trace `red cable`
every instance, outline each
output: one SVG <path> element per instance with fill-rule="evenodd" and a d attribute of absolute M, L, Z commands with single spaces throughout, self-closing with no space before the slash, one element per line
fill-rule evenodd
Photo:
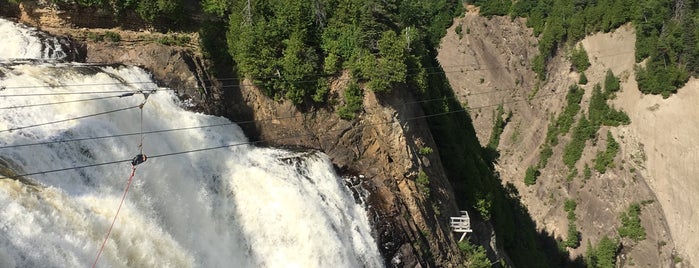
<path fill-rule="evenodd" d="M 110 227 L 102 244 L 100 248 L 93 264 L 92 263 L 92 268 L 95 268 L 98 261 L 111 232 L 119 213 L 126 196 L 132 182 L 132 180 L 135 174 L 136 168 L 134 165 L 132 168 L 132 172 L 128 180 L 127 185 L 123 194 L 123 196 L 117 210 Z"/>

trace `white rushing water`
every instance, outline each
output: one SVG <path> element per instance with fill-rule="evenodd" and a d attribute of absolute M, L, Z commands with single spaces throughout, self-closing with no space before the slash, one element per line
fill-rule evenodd
<path fill-rule="evenodd" d="M 144 153 L 153 156 L 232 144 L 242 145 L 213 150 L 151 158 L 138 167 L 133 183 L 97 267 L 381 267 L 382 263 L 364 208 L 355 202 L 349 190 L 335 173 L 326 155 L 319 153 L 302 153 L 250 146 L 238 126 L 232 124 L 227 126 L 146 134 L 143 144 Z M 28 176 L 25 181 L 3 178 L 9 174 L 2 166 L 6 165 L 19 174 L 60 169 L 130 159 L 138 153 L 139 135 L 17 147 L 7 147 L 15 145 L 140 132 L 140 113 L 138 108 L 70 121 L 21 129 L 17 128 L 110 111 L 137 105 L 143 101 L 141 94 L 127 97 L 32 107 L 4 109 L 10 107 L 120 95 L 94 93 L 81 95 L 7 96 L 26 94 L 87 92 L 150 89 L 154 87 L 150 75 L 141 69 L 127 66 L 117 67 L 89 66 L 73 63 L 7 63 L 0 64 L 0 267 L 86 267 L 92 264 L 115 213 L 131 170 L 128 162 Z M 148 131 L 227 123 L 227 119 L 185 111 L 173 91 L 160 90 L 150 96 L 143 109 L 143 130 Z M 40 58 L 45 56 L 42 46 L 33 43 L 31 31 L 0 19 L 0 35 L 3 41 L 0 58 Z"/>

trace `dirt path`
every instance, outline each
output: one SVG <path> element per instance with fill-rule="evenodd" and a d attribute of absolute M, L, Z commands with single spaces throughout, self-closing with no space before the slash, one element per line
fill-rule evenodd
<path fill-rule="evenodd" d="M 699 204 L 699 180 L 697 176 L 699 160 L 699 99 L 699 80 L 693 78 L 676 94 L 667 99 L 658 96 L 644 95 L 638 90 L 633 69 L 633 43 L 635 39 L 631 26 L 626 25 L 615 34 L 599 34 L 586 38 L 583 43 L 593 65 L 588 76 L 600 76 L 609 68 L 622 79 L 622 90 L 612 104 L 628 113 L 632 124 L 618 128 L 617 134 L 626 137 L 621 141 L 623 154 L 622 159 L 633 162 L 657 197 L 668 224 L 672 237 L 685 265 L 699 263 L 699 209 L 693 205 Z"/>

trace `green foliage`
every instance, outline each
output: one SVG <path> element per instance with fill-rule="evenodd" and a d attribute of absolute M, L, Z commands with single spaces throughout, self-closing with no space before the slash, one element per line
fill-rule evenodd
<path fill-rule="evenodd" d="M 474 207 L 485 220 L 490 220 L 491 217 L 492 201 L 486 198 L 478 198 L 476 202 Z"/>
<path fill-rule="evenodd" d="M 613 94 L 619 91 L 620 89 L 620 81 L 613 73 L 611 69 L 608 69 L 606 73 L 605 78 L 604 84 L 605 94 L 608 98 Z"/>
<path fill-rule="evenodd" d="M 607 134 L 607 145 L 605 151 L 599 151 L 597 154 L 597 158 L 593 161 L 595 162 L 594 169 L 601 173 L 605 173 L 608 167 L 613 169 L 614 165 L 613 161 L 619 150 L 619 144 L 615 140 L 610 131 Z"/>
<path fill-rule="evenodd" d="M 696 75 L 699 70 L 699 47 L 695 44 L 699 43 L 698 26 L 699 28 L 699 8 L 694 3 L 677 11 L 672 10 L 675 5 L 670 0 L 660 0 L 652 1 L 647 0 L 639 2 L 635 8 L 634 24 L 637 32 L 636 51 L 636 57 L 637 63 L 647 58 L 645 66 L 636 68 L 636 77 L 640 91 L 647 94 L 660 94 L 666 98 L 683 86 L 691 75 Z"/>
<path fill-rule="evenodd" d="M 393 31 L 385 31 L 382 34 L 378 42 L 379 52 L 380 57 L 377 62 L 374 69 L 369 75 L 369 88 L 376 92 L 389 92 L 396 84 L 406 82 L 407 68 L 404 60 L 406 57 L 406 46 L 405 39 L 401 38 Z"/>
<path fill-rule="evenodd" d="M 597 131 L 599 127 L 592 124 L 588 119 L 583 116 L 580 119 L 573 132 L 572 138 L 570 142 L 564 147 L 563 156 L 563 161 L 571 170 L 575 165 L 582 155 L 583 149 L 584 151 L 586 141 L 594 136 Z"/>
<path fill-rule="evenodd" d="M 583 171 L 583 176 L 585 180 L 587 180 L 591 178 L 592 173 L 590 168 L 588 164 L 586 163 L 585 163 Z"/>
<path fill-rule="evenodd" d="M 330 86 L 327 79 L 320 78 L 317 82 L 317 84 L 315 92 L 312 96 L 313 101 L 317 103 L 321 103 L 325 101 L 328 93 L 330 89 Z"/>
<path fill-rule="evenodd" d="M 461 39 L 463 38 L 462 25 L 460 24 L 456 26 L 455 29 L 456 34 L 460 37 L 458 38 Z"/>
<path fill-rule="evenodd" d="M 584 73 L 590 65 L 589 59 L 586 51 L 582 45 L 581 44 L 578 48 L 574 48 L 571 53 L 570 58 L 570 60 L 577 71 L 581 73 Z"/>
<path fill-rule="evenodd" d="M 532 166 L 529 166 L 526 171 L 525 173 L 525 177 L 524 179 L 525 185 L 530 186 L 535 184 L 537 179 L 540 174 L 539 170 L 536 168 Z"/>
<path fill-rule="evenodd" d="M 630 123 L 630 119 L 626 113 L 620 110 L 616 110 L 608 105 L 607 101 L 612 95 L 612 91 L 606 89 L 603 94 L 598 83 L 594 88 L 590 101 L 588 110 L 591 123 L 597 126 L 601 125 L 612 126 L 626 125 Z"/>
<path fill-rule="evenodd" d="M 475 245 L 471 244 L 468 240 L 458 242 L 458 246 L 460 250 L 465 261 L 463 262 L 464 267 L 475 268 L 488 268 L 492 267 L 492 263 L 490 261 L 487 257 L 486 251 L 483 247 L 479 245 Z"/>
<path fill-rule="evenodd" d="M 355 82 L 351 82 L 345 90 L 344 94 L 345 104 L 338 109 L 338 114 L 342 119 L 349 120 L 353 120 L 358 112 L 362 110 L 363 97 L 363 93 L 359 85 Z"/>
<path fill-rule="evenodd" d="M 538 165 L 538 168 L 542 169 L 546 167 L 547 164 L 550 157 L 552 156 L 553 152 L 551 146 L 548 144 L 550 143 L 545 143 L 541 151 L 540 152 L 540 157 Z"/>
<path fill-rule="evenodd" d="M 428 155 L 432 153 L 433 153 L 433 149 L 430 147 L 428 146 L 426 146 L 419 149 L 419 154 L 424 155 Z"/>
<path fill-rule="evenodd" d="M 92 41 L 96 42 L 100 42 L 104 40 L 104 36 L 96 33 L 94 32 L 90 32 L 87 34 L 87 38 Z"/>
<path fill-rule="evenodd" d="M 491 17 L 495 15 L 507 15 L 513 2 L 508 0 L 504 1 L 481 0 L 477 0 L 473 2 L 480 7 L 480 14 L 487 17 Z"/>
<path fill-rule="evenodd" d="M 224 17 L 224 15 L 228 13 L 228 9 L 232 4 L 233 0 L 202 0 L 201 3 L 202 10 L 208 14 L 212 14 L 222 18 Z"/>
<path fill-rule="evenodd" d="M 632 203 L 629 207 L 627 211 L 620 214 L 620 218 L 622 226 L 617 229 L 621 237 L 628 237 L 632 239 L 637 242 L 646 239 L 646 233 L 644 228 L 641 224 L 640 216 L 641 210 L 641 206 L 637 203 Z"/>
<path fill-rule="evenodd" d="M 558 144 L 558 136 L 567 134 L 575 121 L 575 117 L 581 108 L 580 103 L 585 91 L 576 85 L 571 85 L 566 97 L 567 103 L 562 112 L 555 120 L 554 117 L 548 126 L 546 140 L 547 143 L 542 150 L 542 157 L 545 153 L 546 157 L 540 158 L 540 168 L 545 167 L 549 157 L 552 153 L 550 146 L 554 146 Z M 551 152 L 544 152 L 545 149 Z"/>
<path fill-rule="evenodd" d="M 490 138 L 487 147 L 494 150 L 498 147 L 501 135 L 507 123 L 507 120 L 503 119 L 504 111 L 503 105 L 500 104 L 494 114 L 494 122 Z"/>
<path fill-rule="evenodd" d="M 580 233 L 577 229 L 577 226 L 574 220 L 569 220 L 567 236 L 565 243 L 564 243 L 566 247 L 574 248 L 578 248 L 580 245 Z"/>
<path fill-rule="evenodd" d="M 685 5 L 681 10 L 674 11 L 675 3 L 670 0 L 643 0 L 639 1 L 623 0 L 598 0 L 594 1 L 572 0 L 529 0 L 507 1 L 481 1 L 473 2 L 481 7 L 481 13 L 486 16 L 508 14 L 527 18 L 527 26 L 533 28 L 534 34 L 540 37 L 538 48 L 540 53 L 533 60 L 533 69 L 540 79 L 545 80 L 545 65 L 563 43 L 576 43 L 588 34 L 600 31 L 608 32 L 628 22 L 632 21 L 636 29 L 636 62 L 648 58 L 645 68 L 638 68 L 636 77 L 641 91 L 645 93 L 660 94 L 667 97 L 685 84 L 690 75 L 697 75 L 699 71 L 699 37 L 699 9 L 695 3 Z M 589 62 L 587 55 L 575 50 L 571 58 L 578 71 L 584 71 Z"/>
<path fill-rule="evenodd" d="M 132 2 L 137 2 L 136 11 L 140 16 L 143 19 L 148 22 L 155 22 L 159 20 L 164 20 L 171 24 L 175 24 L 181 22 L 184 18 L 185 14 L 182 0 L 139 0 Z"/>
<path fill-rule="evenodd" d="M 578 84 L 585 85 L 588 83 L 588 80 L 584 72 L 581 72 L 580 75 L 579 79 Z"/>
<path fill-rule="evenodd" d="M 535 56 L 532 60 L 532 67 L 533 71 L 537 74 L 537 77 L 541 80 L 545 80 L 546 78 L 546 61 L 543 55 L 540 54 Z"/>
<path fill-rule="evenodd" d="M 570 169 L 568 174 L 566 178 L 567 181 L 573 181 L 576 176 L 578 175 L 578 171 L 577 168 L 573 167 L 574 168 Z"/>
<path fill-rule="evenodd" d="M 573 199 L 566 199 L 564 203 L 564 209 L 567 213 L 568 211 L 568 219 L 575 218 L 574 214 L 575 208 L 576 210 L 577 205 L 576 201 Z M 573 215 L 572 217 L 570 216 Z"/>
<path fill-rule="evenodd" d="M 676 93 L 678 88 L 682 86 L 687 82 L 689 75 L 686 71 L 679 67 L 673 66 L 664 66 L 664 62 L 648 61 L 645 68 L 641 67 L 636 67 L 636 77 L 640 91 L 646 94 L 659 94 L 663 96 L 663 98 L 667 98 L 672 94 Z"/>
<path fill-rule="evenodd" d="M 417 177 L 416 180 L 415 180 L 419 190 L 425 197 L 429 198 L 430 194 L 430 190 L 429 185 L 430 183 L 428 175 L 421 169 L 420 169 Z"/>
<path fill-rule="evenodd" d="M 579 247 L 580 243 L 580 234 L 578 230 L 577 231 L 577 226 L 575 222 L 576 218 L 575 211 L 577 204 L 574 199 L 566 199 L 564 205 L 564 209 L 567 213 L 567 218 L 569 222 L 568 225 L 568 229 L 567 238 L 564 244 L 566 247 L 575 248 Z"/>
<path fill-rule="evenodd" d="M 619 241 L 613 240 L 606 236 L 604 236 L 598 243 L 595 247 L 588 245 L 588 249 L 586 253 L 586 263 L 588 268 L 614 268 L 616 263 L 616 256 L 618 252 L 619 248 Z"/>
<path fill-rule="evenodd" d="M 162 37 L 157 40 L 157 42 L 165 45 L 172 46 L 184 46 L 190 43 L 191 42 L 191 38 L 189 36 L 181 34 L 169 34 L 167 35 Z"/>
<path fill-rule="evenodd" d="M 234 1 L 230 10 L 247 10 L 230 16 L 227 36 L 229 49 L 240 73 L 253 78 L 253 82 L 261 87 L 267 95 L 276 98 L 286 98 L 298 105 L 315 93 L 320 79 L 316 74 L 320 72 L 321 59 L 318 51 L 317 44 L 320 30 L 314 22 L 316 18 L 313 3 L 306 1 L 297 0 L 281 2 L 253 1 L 248 10 L 246 1 Z"/>
<path fill-rule="evenodd" d="M 121 37 L 119 33 L 114 32 L 110 31 L 106 31 L 104 34 L 104 36 L 105 40 L 113 42 L 119 42 L 121 41 Z"/>
<path fill-rule="evenodd" d="M 574 118 L 577 114 L 580 109 L 580 103 L 584 94 L 584 90 L 576 85 L 571 85 L 568 92 L 567 97 L 566 95 L 567 104 L 563 111 L 556 122 L 556 126 L 560 135 L 564 135 L 568 133 L 573 124 L 575 120 Z"/>

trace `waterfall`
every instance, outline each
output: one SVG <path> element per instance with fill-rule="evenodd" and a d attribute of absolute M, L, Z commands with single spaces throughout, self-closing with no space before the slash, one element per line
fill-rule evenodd
<path fill-rule="evenodd" d="M 172 91 L 158 88 L 145 70 L 130 66 L 93 66 L 77 63 L 37 62 L 16 62 L 8 59 L 62 59 L 55 45 L 40 44 L 35 30 L 0 19 L 0 39 L 5 40 L 0 50 L 0 267 L 85 267 L 91 265 L 105 236 L 123 193 L 131 168 L 131 163 L 123 162 L 76 169 L 69 168 L 130 159 L 139 153 L 140 135 L 131 135 L 94 139 L 83 138 L 110 136 L 143 131 L 172 130 L 144 135 L 142 152 L 153 157 L 137 167 L 133 183 L 97 267 L 381 267 L 382 263 L 363 205 L 356 202 L 342 180 L 335 172 L 327 156 L 318 152 L 297 152 L 251 146 L 239 127 L 224 118 L 186 111 L 183 104 Z M 136 92 L 140 90 L 158 90 L 148 97 L 142 111 L 137 106 L 145 100 L 142 94 L 124 97 L 119 92 Z M 13 175 L 58 170 L 68 170 L 10 179 Z M 57 102 L 62 104 L 24 107 L 31 105 Z M 215 127 L 190 128 L 209 125 L 222 125 Z M 219 149 L 195 151 L 214 147 Z M 73 139 L 81 141 L 58 142 Z"/>

